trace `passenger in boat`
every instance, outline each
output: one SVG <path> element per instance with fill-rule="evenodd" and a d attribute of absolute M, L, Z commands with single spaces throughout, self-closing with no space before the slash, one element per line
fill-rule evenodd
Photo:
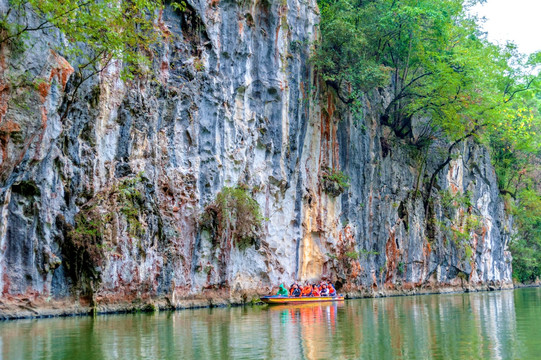
<path fill-rule="evenodd" d="M 303 287 L 301 292 L 301 296 L 306 297 L 311 296 L 312 292 L 312 286 L 309 284 L 307 284 L 307 285 Z"/>
<path fill-rule="evenodd" d="M 329 289 L 329 296 L 336 296 L 336 288 L 335 290 L 333 283 L 332 285 L 330 281 L 327 281 L 327 289 Z"/>
<path fill-rule="evenodd" d="M 320 296 L 320 292 L 316 284 L 313 284 L 312 287 L 312 291 L 311 296 L 315 297 L 319 297 Z"/>
<path fill-rule="evenodd" d="M 285 288 L 283 284 L 280 284 L 280 287 L 277 293 L 278 296 L 288 296 L 288 290 Z"/>
<path fill-rule="evenodd" d="M 301 295 L 301 291 L 297 283 L 295 283 L 291 286 L 290 290 L 289 295 L 291 297 L 299 297 Z"/>
<path fill-rule="evenodd" d="M 338 295 L 336 293 L 336 291 L 334 287 L 333 284 L 328 281 L 327 283 L 327 287 L 329 291 L 329 296 L 334 296 Z"/>
<path fill-rule="evenodd" d="M 320 291 L 321 296 L 329 296 L 329 290 L 326 283 L 323 283 L 322 286 L 321 293 Z"/>

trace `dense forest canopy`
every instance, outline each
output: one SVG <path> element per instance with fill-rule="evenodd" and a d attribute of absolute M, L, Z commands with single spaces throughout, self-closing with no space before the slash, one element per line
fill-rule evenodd
<path fill-rule="evenodd" d="M 382 123 L 390 127 L 396 136 L 422 151 L 427 151 L 433 141 L 444 139 L 450 144 L 448 153 L 441 156 L 439 169 L 430 176 L 422 191 L 425 202 L 428 206 L 438 172 L 453 159 L 457 144 L 470 138 L 490 146 L 501 192 L 506 198 L 507 210 L 514 215 L 517 230 L 510 245 L 514 256 L 514 277 L 521 281 L 533 280 L 541 274 L 541 202 L 538 170 L 541 126 L 539 87 L 540 83 L 539 72 L 540 54 L 522 55 L 512 43 L 501 46 L 490 43 L 480 28 L 478 19 L 468 13 L 468 7 L 480 1 L 447 0 L 318 0 L 321 13 L 320 31 L 322 36 L 313 55 L 313 62 L 320 75 L 342 101 L 355 109 L 361 100 L 363 93 L 377 87 L 391 87 L 391 101 L 381 116 Z"/>

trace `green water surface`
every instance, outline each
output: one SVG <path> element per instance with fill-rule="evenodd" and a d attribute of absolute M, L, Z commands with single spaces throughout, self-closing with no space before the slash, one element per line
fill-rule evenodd
<path fill-rule="evenodd" d="M 7 359 L 338 359 L 541 359 L 541 288 L 497 292 L 350 300 L 342 304 L 228 308 L 188 310 L 150 314 L 106 315 L 95 317 L 78 317 L 0 322 L 0 358 Z"/>

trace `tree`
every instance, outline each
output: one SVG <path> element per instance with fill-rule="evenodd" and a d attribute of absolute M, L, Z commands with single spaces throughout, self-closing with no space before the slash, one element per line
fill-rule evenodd
<path fill-rule="evenodd" d="M 494 123 L 503 106 L 514 98 L 515 94 L 533 86 L 535 62 L 526 62 L 512 45 L 501 48 L 485 41 L 475 19 L 468 15 L 464 0 L 341 0 L 335 1 L 321 0 L 321 38 L 314 55 L 314 63 L 328 85 L 334 88 L 344 103 L 351 104 L 365 91 L 374 87 L 391 85 L 392 98 L 381 117 L 382 123 L 391 127 L 397 137 L 408 140 L 412 144 L 425 145 L 426 140 L 442 131 L 452 141 L 460 139 L 476 128 L 483 128 Z M 413 134 L 412 117 L 428 119 L 420 134 Z"/>
<path fill-rule="evenodd" d="M 391 99 L 381 115 L 381 124 L 391 128 L 395 137 L 423 153 L 418 179 L 424 179 L 428 161 L 437 164 L 423 185 L 418 182 L 414 197 L 422 193 L 427 217 L 431 216 L 430 208 L 432 192 L 439 174 L 456 156 L 458 145 L 471 137 L 491 148 L 502 194 L 512 197 L 510 209 L 517 219 L 517 235 L 512 245 L 515 256 L 516 269 L 521 281 L 541 274 L 541 256 L 536 255 L 541 247 L 541 234 L 535 230 L 541 222 L 540 174 L 532 169 L 540 163 L 541 127 L 538 98 L 540 53 L 533 54 L 529 57 L 519 53 L 513 44 L 498 46 L 488 42 L 476 19 L 468 14 L 468 7 L 480 1 L 447 0 L 318 0 L 321 11 L 321 38 L 314 51 L 313 62 L 321 77 L 345 104 L 355 107 L 359 104 L 363 93 L 375 87 L 389 88 Z M 437 139 L 444 152 L 429 151 Z"/>
<path fill-rule="evenodd" d="M 79 58 L 83 66 L 92 67 L 95 71 L 99 70 L 99 64 L 107 64 L 110 59 L 115 58 L 122 60 L 125 65 L 125 75 L 129 77 L 142 65 L 147 64 L 151 46 L 160 38 L 160 33 L 154 25 L 155 15 L 162 6 L 161 1 L 143 0 L 117 1 L 113 0 L 94 1 L 78 0 L 56 1 L 52 0 L 10 0 L 11 6 L 2 19 L 1 25 L 4 30 L 0 43 L 4 43 L 24 36 L 33 31 L 56 28 L 64 35 L 71 45 L 64 51 L 66 55 Z M 38 19 L 38 23 L 33 25 L 28 15 L 32 10 Z"/>
<path fill-rule="evenodd" d="M 513 216 L 516 231 L 512 235 L 510 246 L 513 256 L 513 277 L 520 282 L 526 282 L 533 281 L 541 276 L 541 149 L 539 135 L 541 131 L 541 94 L 533 94 L 529 92 L 518 93 L 513 111 L 506 111 L 505 115 L 506 121 L 501 123 L 499 128 L 493 130 L 490 135 L 491 158 L 495 166 L 500 192 L 504 197 L 507 209 Z"/>

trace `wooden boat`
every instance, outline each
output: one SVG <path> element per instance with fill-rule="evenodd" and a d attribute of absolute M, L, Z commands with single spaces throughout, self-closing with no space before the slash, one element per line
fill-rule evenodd
<path fill-rule="evenodd" d="M 293 297 L 273 295 L 274 296 L 267 296 L 261 297 L 261 301 L 268 304 L 291 304 L 310 303 L 329 302 L 344 301 L 344 297 L 342 295 L 332 296 L 308 297 Z"/>

